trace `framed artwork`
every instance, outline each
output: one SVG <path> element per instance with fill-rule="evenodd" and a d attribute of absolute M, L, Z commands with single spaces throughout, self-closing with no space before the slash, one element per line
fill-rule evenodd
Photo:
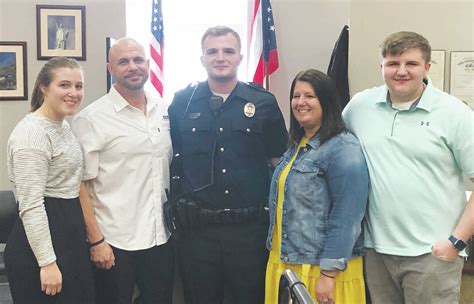
<path fill-rule="evenodd" d="M 446 54 L 445 50 L 432 50 L 431 55 L 431 66 L 430 70 L 428 74 L 434 86 L 438 88 L 439 89 L 444 91 L 445 87 L 444 85 L 445 79 L 444 74 L 445 76 L 445 58 Z"/>
<path fill-rule="evenodd" d="M 114 44 L 115 40 L 114 38 L 110 37 L 106 37 L 106 52 L 105 54 L 106 58 L 106 62 L 109 63 L 109 52 L 112 45 Z M 115 81 L 113 77 L 110 73 L 107 67 L 106 68 L 106 76 L 107 92 L 106 92 L 107 94 L 110 90 Z"/>
<path fill-rule="evenodd" d="M 451 68 L 450 83 L 450 93 L 464 101 L 466 103 L 474 110 L 474 51 L 452 51 L 450 61 Z"/>
<path fill-rule="evenodd" d="M 16 42 L 0 41 L 0 100 L 28 100 L 27 79 L 27 53 L 26 42 Z"/>
<path fill-rule="evenodd" d="M 53 57 L 69 57 L 78 60 L 86 60 L 85 6 L 44 5 L 36 5 L 37 37 L 37 60 L 47 60 Z"/>

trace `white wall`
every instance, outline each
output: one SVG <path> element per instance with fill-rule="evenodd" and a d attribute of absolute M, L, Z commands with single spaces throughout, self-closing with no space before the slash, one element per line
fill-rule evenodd
<path fill-rule="evenodd" d="M 30 98 L 36 76 L 45 61 L 38 61 L 36 51 L 36 4 L 77 5 L 86 5 L 86 49 L 87 61 L 79 61 L 83 68 L 85 77 L 85 96 L 82 107 L 104 94 L 106 90 L 105 69 L 105 36 L 121 37 L 125 35 L 125 0 L 79 0 L 75 1 L 65 0 L 60 1 L 56 0 L 41 1 L 27 0 L 0 0 L 0 41 L 27 41 L 28 94 Z M 0 101 L 0 189 L 11 189 L 13 185 L 8 181 L 6 166 L 6 143 L 9 135 L 17 122 L 21 120 L 29 110 L 29 99 L 20 101 Z"/>

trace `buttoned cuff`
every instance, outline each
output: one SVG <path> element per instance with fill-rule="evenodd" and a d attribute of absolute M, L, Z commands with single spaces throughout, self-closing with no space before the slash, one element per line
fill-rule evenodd
<path fill-rule="evenodd" d="M 325 270 L 329 271 L 338 270 L 343 271 L 346 269 L 347 265 L 347 260 L 346 258 L 336 259 L 328 259 L 324 258 L 320 260 L 320 264 L 319 265 L 321 270 Z"/>

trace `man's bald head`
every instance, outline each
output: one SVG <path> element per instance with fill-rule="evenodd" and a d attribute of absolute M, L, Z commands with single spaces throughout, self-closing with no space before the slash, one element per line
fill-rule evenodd
<path fill-rule="evenodd" d="M 124 89 L 132 91 L 142 90 L 144 85 L 148 78 L 149 63 L 145 56 L 144 47 L 132 38 L 125 37 L 116 41 L 110 49 L 109 52 L 109 60 L 108 67 L 109 71 L 115 79 L 115 88 L 120 91 Z"/>
<path fill-rule="evenodd" d="M 117 56 L 123 52 L 125 52 L 130 49 L 136 49 L 137 51 L 141 51 L 143 55 L 144 58 L 145 56 L 145 51 L 143 46 L 134 39 L 132 38 L 127 37 L 123 37 L 115 41 L 115 42 L 111 47 L 109 51 L 109 63 L 112 59 L 116 59 Z"/>

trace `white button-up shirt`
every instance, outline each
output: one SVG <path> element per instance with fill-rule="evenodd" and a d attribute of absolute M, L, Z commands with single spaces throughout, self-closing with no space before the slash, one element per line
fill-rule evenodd
<path fill-rule="evenodd" d="M 106 240 L 115 247 L 126 250 L 140 250 L 166 243 L 170 234 L 166 228 L 162 205 L 167 200 L 165 189 L 169 189 L 169 167 L 172 157 L 172 152 L 167 105 L 147 94 L 146 115 L 140 110 L 130 105 L 113 87 L 108 94 L 102 97 L 84 109 L 74 118 L 72 127 L 83 149 L 85 162 L 83 180 L 90 181 L 90 191 L 97 221 Z"/>

